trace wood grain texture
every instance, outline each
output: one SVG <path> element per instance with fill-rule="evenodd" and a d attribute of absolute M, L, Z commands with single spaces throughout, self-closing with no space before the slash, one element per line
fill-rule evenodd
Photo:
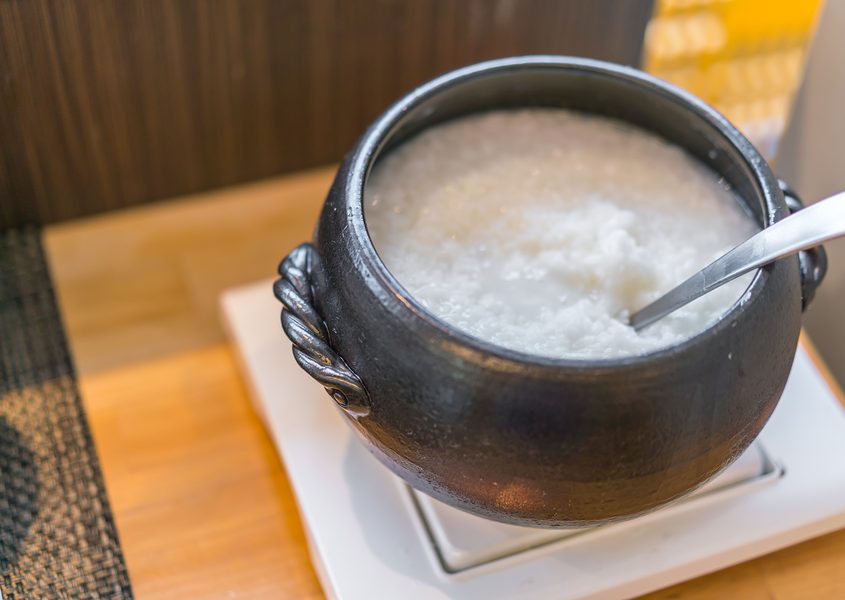
<path fill-rule="evenodd" d="M 375 115 L 412 87 L 446 70 L 488 58 L 527 53 L 579 54 L 631 64 L 638 63 L 644 28 L 651 11 L 651 0 L 594 0 L 590 2 L 551 0 L 223 0 L 218 2 L 157 0 L 54 2 L 47 0 L 4 0 L 0 8 L 0 228 L 23 222 L 50 222 L 338 161 Z"/>
<path fill-rule="evenodd" d="M 217 296 L 223 288 L 268 276 L 281 256 L 309 236 L 333 171 L 321 170 L 55 226 L 46 230 L 46 245 L 69 337 L 81 375 L 81 386 L 132 581 L 139 599 L 226 598 L 309 598 L 322 595 L 309 558 L 295 503 L 282 467 L 250 404 L 232 353 L 225 344 L 216 317 Z M 808 598 L 837 600 L 845 597 L 845 531 L 840 531 L 649 595 L 650 600 L 730 598 L 797 600 Z M 801 340 L 819 362 L 805 337 Z"/>
<path fill-rule="evenodd" d="M 45 231 L 44 240 L 64 314 L 65 325 L 81 375 L 221 342 L 224 338 L 218 317 L 218 297 L 225 288 L 273 276 L 279 260 L 298 243 L 309 239 L 335 170 L 328 168 L 213 192 L 52 226 Z"/>
<path fill-rule="evenodd" d="M 230 350 L 224 345 L 213 345 L 157 360 L 142 362 L 81 378 L 81 389 L 97 445 L 130 576 L 138 599 L 267 598 L 304 598 L 323 597 L 306 550 L 304 534 L 287 478 L 272 445 L 248 401 Z"/>

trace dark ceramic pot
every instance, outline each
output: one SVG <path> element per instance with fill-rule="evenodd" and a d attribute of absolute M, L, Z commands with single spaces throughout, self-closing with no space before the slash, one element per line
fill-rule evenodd
<path fill-rule="evenodd" d="M 430 314 L 387 272 L 368 236 L 361 202 L 369 172 L 379 157 L 424 128 L 471 112 L 523 106 L 563 107 L 628 121 L 679 145 L 723 177 L 738 192 L 750 212 L 764 227 L 790 214 L 778 181 L 753 146 L 717 112 L 685 92 L 636 70 L 595 61 L 563 57 L 521 57 L 482 63 L 447 74 L 413 91 L 390 108 L 365 133 L 340 168 L 323 209 L 313 244 L 302 244 L 283 261 L 274 291 L 285 306 L 282 320 L 299 365 L 324 385 L 373 455 L 410 485 L 454 507 L 502 522 L 543 527 L 585 526 L 628 518 L 662 506 L 700 485 L 733 461 L 760 432 L 778 402 L 788 376 L 798 341 L 802 308 L 825 273 L 822 249 L 778 262 L 758 272 L 745 295 L 724 317 L 700 334 L 676 346 L 630 358 L 588 361 L 544 358 L 497 347 L 457 330 Z"/>

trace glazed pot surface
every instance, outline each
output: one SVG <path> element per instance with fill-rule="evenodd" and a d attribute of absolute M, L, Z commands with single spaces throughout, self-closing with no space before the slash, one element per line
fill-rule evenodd
<path fill-rule="evenodd" d="M 276 293 L 287 307 L 282 318 L 299 364 L 325 385 L 369 449 L 395 473 L 416 488 L 452 506 L 507 523 L 553 527 L 591 525 L 635 516 L 663 505 L 693 489 L 725 467 L 753 441 L 776 406 L 788 375 L 799 335 L 802 300 L 819 281 L 812 255 L 780 261 L 760 271 L 742 299 L 720 320 L 684 343 L 645 355 L 598 361 L 554 359 L 511 351 L 471 337 L 429 314 L 386 270 L 367 234 L 362 202 L 368 174 L 380 157 L 419 131 L 452 118 L 484 110 L 530 106 L 559 107 L 622 119 L 675 143 L 726 179 L 763 227 L 789 214 L 777 180 L 751 144 L 719 114 L 689 95 L 633 69 L 588 60 L 559 57 L 526 57 L 481 63 L 438 78 L 400 100 L 371 126 L 340 168 L 321 215 L 314 244 L 300 247 L 283 263 Z"/>

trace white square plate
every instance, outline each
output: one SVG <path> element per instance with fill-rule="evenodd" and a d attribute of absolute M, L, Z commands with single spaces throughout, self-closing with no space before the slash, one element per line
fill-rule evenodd
<path fill-rule="evenodd" d="M 279 309 L 269 280 L 227 292 L 222 299 L 223 316 L 243 363 L 245 378 L 252 387 L 254 404 L 264 419 L 285 464 L 311 543 L 312 556 L 327 594 L 348 599 L 396 598 L 411 599 L 458 598 L 619 598 L 637 595 L 707 573 L 845 526 L 845 413 L 804 350 L 800 348 L 781 402 L 758 440 L 783 471 L 782 477 L 767 458 L 761 475 L 678 503 L 646 517 L 552 540 L 541 532 L 539 542 L 512 544 L 495 523 L 482 535 L 484 522 L 425 499 L 415 501 L 407 487 L 377 462 L 354 437 L 325 391 L 297 367 L 279 324 Z M 465 552 L 455 567 L 443 568 L 445 552 Z M 485 537 L 474 541 L 472 530 Z"/>

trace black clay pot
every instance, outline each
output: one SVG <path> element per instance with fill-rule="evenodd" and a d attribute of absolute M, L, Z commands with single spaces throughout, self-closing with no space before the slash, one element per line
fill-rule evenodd
<path fill-rule="evenodd" d="M 589 60 L 561 57 L 522 57 L 482 63 L 447 74 L 417 89 L 396 103 L 369 128 L 340 168 L 321 214 L 314 243 L 301 245 L 283 261 L 274 291 L 285 306 L 282 321 L 300 365 L 326 387 L 372 453 L 410 485 L 448 504 L 484 517 L 515 524 L 552 527 L 591 525 L 631 517 L 664 505 L 698 486 L 733 461 L 759 433 L 775 407 L 785 385 L 798 340 L 802 308 L 825 273 L 822 249 L 778 262 L 758 272 L 746 294 L 721 320 L 682 344 L 642 356 L 598 361 L 550 359 L 507 350 L 471 337 L 427 313 L 386 270 L 368 236 L 361 204 L 371 166 L 393 146 L 431 125 L 472 112 L 523 106 L 563 107 L 628 121 L 684 148 L 729 182 L 764 227 L 790 214 L 779 183 L 754 147 L 718 113 L 692 96 L 636 70 Z"/>

